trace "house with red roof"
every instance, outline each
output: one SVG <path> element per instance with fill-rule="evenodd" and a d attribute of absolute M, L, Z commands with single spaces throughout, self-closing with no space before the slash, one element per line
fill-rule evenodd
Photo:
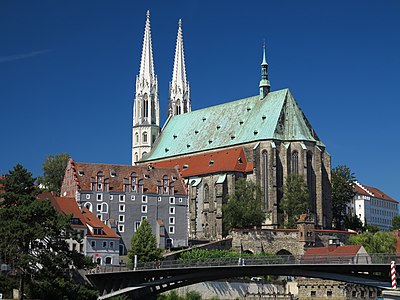
<path fill-rule="evenodd" d="M 329 245 L 324 247 L 312 247 L 307 249 L 303 256 L 302 261 L 304 263 L 317 263 L 338 261 L 342 262 L 346 262 L 354 264 L 361 263 L 366 263 L 370 262 L 370 257 L 365 249 L 362 245 L 351 245 L 339 246 L 339 240 L 333 239 L 329 241 Z"/>
<path fill-rule="evenodd" d="M 398 201 L 388 195 L 380 189 L 370 186 L 364 185 L 356 181 L 354 187 L 356 194 L 350 205 L 350 211 L 359 217 L 364 225 L 374 225 L 378 226 L 380 230 L 387 231 L 391 230 L 393 216 L 394 217 L 398 215 Z"/>
<path fill-rule="evenodd" d="M 147 219 L 151 225 L 160 248 L 179 248 L 188 246 L 188 223 L 187 219 L 188 201 L 186 186 L 180 174 L 177 169 L 161 166 L 145 165 L 133 166 L 76 162 L 70 159 L 67 165 L 61 190 L 61 194 L 66 197 L 73 197 L 79 206 L 83 207 L 104 223 L 114 224 L 116 233 L 122 238 L 119 246 L 121 255 L 126 255 L 131 243 L 132 238 L 143 219 Z"/>
<path fill-rule="evenodd" d="M 120 236 L 106 224 L 98 219 L 92 212 L 85 207 L 79 207 L 74 198 L 56 197 L 49 193 L 44 193 L 46 194 L 39 195 L 39 199 L 48 199 L 57 211 L 61 212 L 67 215 L 71 215 L 71 227 L 76 230 L 81 239 L 78 241 L 74 239 L 67 240 L 70 250 L 74 250 L 87 256 L 92 257 L 93 261 L 100 265 L 119 265 L 119 252 Z"/>

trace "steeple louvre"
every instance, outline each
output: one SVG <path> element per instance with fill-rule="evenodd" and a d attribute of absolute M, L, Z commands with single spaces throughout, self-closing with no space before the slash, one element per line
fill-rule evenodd
<path fill-rule="evenodd" d="M 266 60 L 265 45 L 265 43 L 264 42 L 263 49 L 263 59 L 261 65 L 261 78 L 259 86 L 260 92 L 260 96 L 259 94 L 260 99 L 261 99 L 265 98 L 270 91 L 270 83 L 268 79 L 268 64 Z"/>
<path fill-rule="evenodd" d="M 150 17 L 150 12 L 147 10 L 146 18 L 142 52 L 140 67 L 139 73 L 136 78 L 136 91 L 133 109 L 132 148 L 132 165 L 133 165 L 142 158 L 143 154 L 150 152 L 152 146 L 160 131 L 159 122 L 159 108 L 158 83 L 157 77 L 154 71 L 154 66 L 152 48 Z"/>
<path fill-rule="evenodd" d="M 182 29 L 182 23 L 181 18 L 178 22 L 178 28 L 176 44 L 174 63 L 172 78 L 169 88 L 169 116 L 173 116 L 179 114 L 185 113 L 191 111 L 190 96 L 190 87 L 186 77 L 186 73 L 184 51 Z"/>

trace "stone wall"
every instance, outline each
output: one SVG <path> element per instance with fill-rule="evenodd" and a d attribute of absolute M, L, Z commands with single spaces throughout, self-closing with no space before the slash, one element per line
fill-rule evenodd
<path fill-rule="evenodd" d="M 241 251 L 245 252 L 258 253 L 264 252 L 285 255 L 303 255 L 306 249 L 313 246 L 319 247 L 328 246 L 329 239 L 339 239 L 342 244 L 346 243 L 347 238 L 354 233 L 342 231 L 330 230 L 315 230 L 315 242 L 313 245 L 305 242 L 299 241 L 300 237 L 298 229 L 264 229 L 260 230 L 256 229 L 235 229 L 230 232 L 233 239 L 232 242 L 232 248 L 239 252 Z"/>

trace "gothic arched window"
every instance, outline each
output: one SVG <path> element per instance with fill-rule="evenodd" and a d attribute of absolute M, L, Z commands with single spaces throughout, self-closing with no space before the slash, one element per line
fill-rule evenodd
<path fill-rule="evenodd" d="M 135 161 L 138 161 L 139 159 L 138 153 L 136 151 L 135 156 Z"/>
<path fill-rule="evenodd" d="M 291 162 L 291 170 L 293 174 L 298 174 L 298 153 L 297 151 L 293 151 L 292 153 Z"/>
<path fill-rule="evenodd" d="M 135 142 L 138 143 L 139 143 L 139 135 L 136 131 L 135 136 Z"/>
<path fill-rule="evenodd" d="M 147 118 L 148 117 L 149 109 L 148 96 L 146 93 L 143 98 L 143 117 Z"/>
<path fill-rule="evenodd" d="M 269 208 L 268 205 L 268 161 L 268 155 L 267 151 L 263 151 L 262 154 L 262 184 L 263 192 L 264 204 L 263 206 L 265 210 Z"/>
<path fill-rule="evenodd" d="M 309 151 L 307 153 L 307 182 L 309 194 L 310 201 L 311 207 L 310 207 L 313 212 L 315 212 L 315 177 L 312 162 L 313 156 L 312 158 L 312 153 L 313 152 Z"/>
<path fill-rule="evenodd" d="M 146 143 L 147 143 L 147 132 L 143 132 L 143 142 Z"/>
<path fill-rule="evenodd" d="M 208 184 L 205 184 L 204 187 L 204 202 L 209 202 L 209 188 Z"/>

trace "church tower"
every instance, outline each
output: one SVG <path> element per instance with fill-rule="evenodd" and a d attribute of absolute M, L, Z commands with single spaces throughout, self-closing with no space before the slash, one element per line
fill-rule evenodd
<path fill-rule="evenodd" d="M 270 91 L 270 83 L 268 79 L 268 64 L 266 60 L 265 47 L 265 43 L 263 46 L 263 60 L 261 66 L 261 78 L 259 86 L 260 91 L 260 95 L 259 96 L 260 100 L 267 96 L 267 95 Z"/>
<path fill-rule="evenodd" d="M 191 111 L 190 94 L 190 90 L 189 83 L 186 78 L 185 62 L 182 31 L 182 23 L 179 19 L 178 25 L 178 29 L 176 45 L 174 63 L 172 79 L 169 86 L 169 113 L 168 117 L 171 117 L 175 115 L 186 113 Z"/>
<path fill-rule="evenodd" d="M 151 35 L 150 22 L 150 12 L 147 10 L 143 44 L 140 68 L 140 71 L 136 78 L 136 91 L 133 109 L 132 147 L 132 165 L 142 158 L 143 155 L 149 152 L 158 135 L 160 130 L 159 123 L 160 116 L 159 108 L 158 85 L 157 77 L 154 70 Z"/>

